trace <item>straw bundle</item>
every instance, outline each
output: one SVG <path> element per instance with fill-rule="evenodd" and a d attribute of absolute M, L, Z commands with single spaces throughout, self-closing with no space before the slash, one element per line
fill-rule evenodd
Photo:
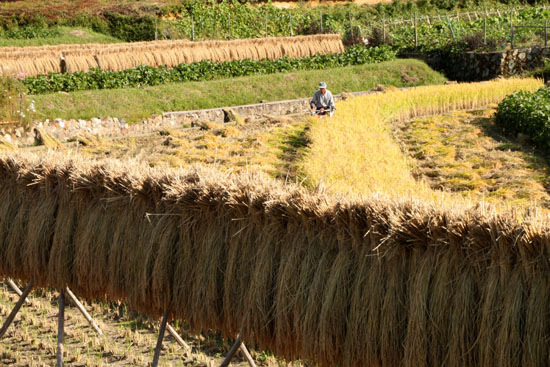
<path fill-rule="evenodd" d="M 194 329 L 216 329 L 231 337 L 240 332 L 249 343 L 272 350 L 282 357 L 311 359 L 323 366 L 546 366 L 549 360 L 550 316 L 548 309 L 550 277 L 550 222 L 533 216 L 520 224 L 512 214 L 494 214 L 478 209 L 435 208 L 426 203 L 374 200 L 359 202 L 310 193 L 301 188 L 281 184 L 259 176 L 228 176 L 209 169 L 165 172 L 125 163 L 75 161 L 59 156 L 33 157 L 15 153 L 0 156 L 0 276 L 33 279 L 41 286 L 68 286 L 84 297 L 126 300 L 134 309 L 159 317 L 168 308 L 172 317 L 187 320 Z"/>
<path fill-rule="evenodd" d="M 141 65 L 174 67 L 179 64 L 197 62 L 204 60 L 218 62 L 247 59 L 277 59 L 285 56 L 293 58 L 312 56 L 316 54 L 338 53 L 345 51 L 339 35 L 311 35 L 313 36 L 281 37 L 245 40 L 190 42 L 185 40 L 144 42 L 113 44 L 105 44 L 63 45 L 19 48 L 9 47 L 0 49 L 0 63 L 8 73 L 15 73 L 22 72 L 28 75 L 35 75 L 61 71 L 60 58 L 64 57 L 66 64 L 67 72 L 87 71 L 91 68 L 101 68 L 105 70 L 118 71 L 136 67 Z"/>

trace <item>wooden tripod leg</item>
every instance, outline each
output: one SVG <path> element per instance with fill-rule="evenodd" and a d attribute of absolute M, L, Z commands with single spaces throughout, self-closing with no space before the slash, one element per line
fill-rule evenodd
<path fill-rule="evenodd" d="M 168 316 L 168 310 L 166 310 L 163 317 L 160 328 L 157 343 L 155 350 L 152 366 L 153 367 L 157 367 L 159 362 L 161 347 L 162 349 L 162 342 L 164 335 L 166 327 Z"/>
<path fill-rule="evenodd" d="M 59 302 L 58 325 L 58 329 L 57 352 L 57 367 L 63 367 L 63 354 L 64 332 L 64 312 L 65 308 L 64 291 L 61 291 L 59 295 Z"/>
<path fill-rule="evenodd" d="M 12 279 L 8 278 L 7 281 L 8 285 L 13 289 L 13 291 L 21 297 L 22 296 L 22 292 Z M 28 298 L 27 298 L 25 298 L 25 303 L 29 304 L 30 306 L 31 302 Z"/>
<path fill-rule="evenodd" d="M 191 350 L 191 347 L 186 343 L 185 342 L 173 328 L 168 322 L 166 326 L 166 327 L 168 331 L 177 342 L 185 349 L 189 351 Z"/>
<path fill-rule="evenodd" d="M 240 347 L 242 343 L 242 340 L 240 335 L 238 335 L 237 338 L 234 343 L 220 367 L 228 367 L 235 354 Z"/>
<path fill-rule="evenodd" d="M 2 338 L 12 322 L 19 311 L 22 305 L 30 292 L 31 291 L 34 284 L 34 281 L 30 281 L 27 285 L 23 291 L 21 296 L 8 317 L 0 330 L 0 339 Z"/>
<path fill-rule="evenodd" d="M 102 331 L 100 329 L 81 303 L 74 294 L 68 287 L 65 287 L 65 292 L 76 306 L 88 322 L 93 329 L 101 336 L 103 335 Z"/>
<path fill-rule="evenodd" d="M 241 343 L 240 347 L 241 351 L 245 357 L 251 367 L 256 367 L 255 363 L 252 357 L 244 343 Z"/>

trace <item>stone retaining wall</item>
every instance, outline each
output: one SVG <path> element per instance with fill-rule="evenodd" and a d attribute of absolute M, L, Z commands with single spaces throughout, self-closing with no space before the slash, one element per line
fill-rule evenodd
<path fill-rule="evenodd" d="M 544 65 L 544 61 L 550 57 L 550 47 L 537 46 L 535 47 L 489 52 L 468 52 L 457 54 L 436 54 L 428 56 L 424 58 L 431 66 L 439 70 L 443 70 L 448 78 L 457 81 L 480 81 L 493 79 L 501 76 L 506 77 L 519 74 L 528 71 L 533 70 Z"/>
<path fill-rule="evenodd" d="M 258 118 L 266 115 L 275 116 L 309 113 L 309 98 L 229 107 L 187 111 L 171 112 L 151 117 L 139 123 L 129 125 L 124 119 L 107 117 L 103 118 L 93 118 L 89 120 L 70 120 L 56 119 L 52 121 L 48 120 L 34 123 L 29 129 L 18 128 L 14 129 L 7 126 L 0 126 L 0 138 L 18 146 L 31 146 L 37 144 L 40 139 L 40 132 L 44 132 L 62 142 L 70 141 L 80 135 L 90 134 L 99 137 L 133 136 L 153 133 L 157 131 L 174 128 L 183 128 L 199 121 L 209 121 L 221 123 L 227 122 L 230 109 L 244 118 Z M 380 89 L 375 89 L 371 91 L 348 93 L 334 96 L 336 102 L 348 97 L 376 93 Z"/>
<path fill-rule="evenodd" d="M 289 100 L 254 104 L 230 107 L 230 108 L 244 118 L 256 116 L 271 115 L 277 116 L 284 115 L 291 115 L 309 112 L 309 103 L 312 98 L 303 98 L 301 99 Z M 220 123 L 227 122 L 228 118 L 227 113 L 227 108 L 215 108 L 211 109 L 173 112 L 164 113 L 163 116 L 170 119 L 175 119 L 179 121 L 189 121 L 206 120 Z M 333 96 L 336 102 L 337 102 L 349 96 L 357 96 L 375 93 L 376 89 L 372 91 L 348 93 Z"/>

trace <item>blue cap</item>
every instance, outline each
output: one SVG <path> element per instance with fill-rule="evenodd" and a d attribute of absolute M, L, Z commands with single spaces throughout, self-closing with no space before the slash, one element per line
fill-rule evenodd
<path fill-rule="evenodd" d="M 325 82 L 320 82 L 319 85 L 319 89 L 326 88 L 327 88 L 327 83 Z"/>

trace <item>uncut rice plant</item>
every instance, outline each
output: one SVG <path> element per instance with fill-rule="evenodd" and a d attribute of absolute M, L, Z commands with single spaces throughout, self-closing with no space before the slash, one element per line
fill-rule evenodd
<path fill-rule="evenodd" d="M 406 90 L 396 90 L 354 98 L 337 104 L 338 111 L 331 120 L 319 120 L 313 123 L 308 136 L 311 142 L 307 153 L 299 164 L 301 174 L 310 187 L 322 186 L 331 192 L 349 195 L 369 195 L 378 193 L 395 197 L 434 196 L 425 184 L 416 182 L 411 175 L 408 165 L 397 143 L 391 135 L 391 129 L 388 124 L 392 121 L 407 121 L 422 116 L 441 114 L 457 110 L 476 109 L 501 100 L 507 95 L 519 90 L 536 90 L 542 85 L 542 81 L 534 79 L 503 79 L 489 82 L 420 87 Z"/>
<path fill-rule="evenodd" d="M 346 199 L 281 183 L 256 174 L 229 175 L 203 168 L 170 171 L 147 168 L 134 162 L 88 161 L 54 154 L 33 156 L 20 153 L 0 154 L 0 277 L 16 277 L 27 281 L 33 278 L 39 286 L 60 288 L 67 285 L 82 297 L 126 300 L 132 308 L 157 317 L 169 309 L 171 317 L 187 321 L 194 330 L 215 328 L 230 338 L 240 332 L 248 344 L 271 350 L 281 357 L 310 359 L 322 366 L 545 366 L 550 357 L 547 341 L 550 337 L 549 286 L 550 221 L 534 213 L 520 224 L 513 213 L 495 213 L 482 208 L 475 209 L 445 205 L 436 206 L 416 200 Z"/>

